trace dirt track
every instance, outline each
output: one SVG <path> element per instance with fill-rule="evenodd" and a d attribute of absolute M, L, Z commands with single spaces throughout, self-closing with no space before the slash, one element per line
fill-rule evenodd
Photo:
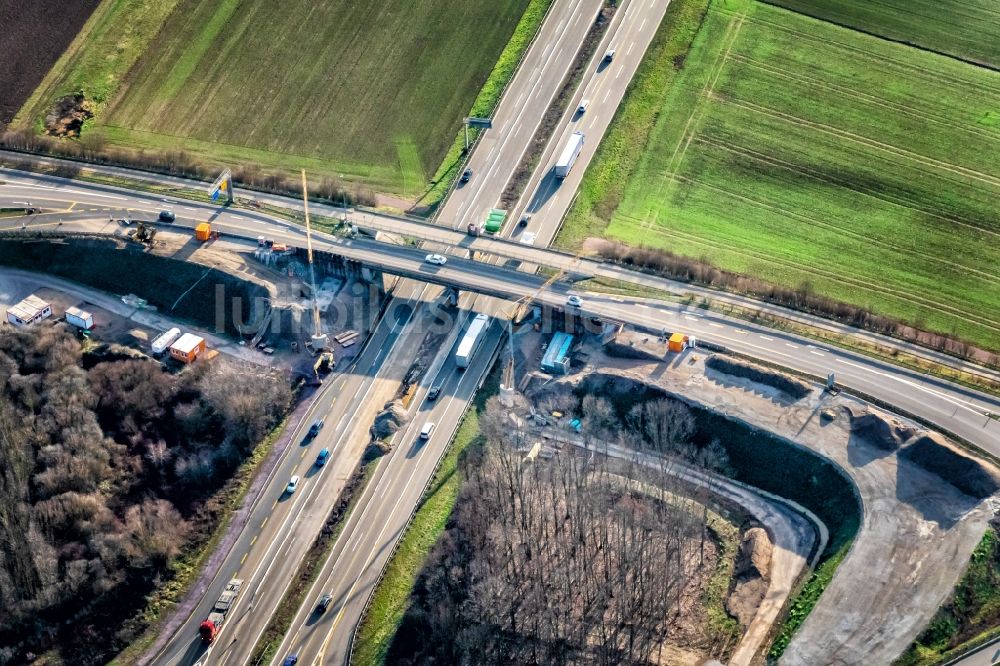
<path fill-rule="evenodd" d="M 863 521 L 852 548 L 823 595 L 783 655 L 780 664 L 793 666 L 889 664 L 911 643 L 952 590 L 984 532 L 992 512 L 987 501 L 975 500 L 910 462 L 851 433 L 844 406 L 864 407 L 847 396 L 832 397 L 817 391 L 792 405 L 770 388 L 735 379 L 722 385 L 705 376 L 703 362 L 689 351 L 664 373 L 662 365 L 608 358 L 599 359 L 607 372 L 614 368 L 643 380 L 655 373 L 654 383 L 670 392 L 775 433 L 823 455 L 838 463 L 856 484 L 864 505 Z M 820 418 L 820 411 L 830 408 L 835 416 L 829 423 Z"/>

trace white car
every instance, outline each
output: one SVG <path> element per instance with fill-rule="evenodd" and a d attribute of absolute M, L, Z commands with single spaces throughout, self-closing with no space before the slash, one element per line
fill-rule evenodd
<path fill-rule="evenodd" d="M 521 237 L 519 242 L 524 245 L 533 246 L 536 238 L 536 234 L 532 232 L 525 232 Z"/>
<path fill-rule="evenodd" d="M 577 112 L 579 114 L 584 114 L 589 106 L 591 100 L 587 99 L 583 99 L 578 107 Z"/>
<path fill-rule="evenodd" d="M 288 494 L 293 494 L 297 488 L 297 487 L 301 478 L 297 475 L 293 475 L 290 480 L 286 487 L 285 492 Z"/>
<path fill-rule="evenodd" d="M 570 306 L 575 307 L 581 307 L 583 302 L 579 296 L 574 295 L 570 295 L 567 299 L 566 303 Z"/>
<path fill-rule="evenodd" d="M 448 259 L 446 257 L 440 254 L 430 254 L 425 257 L 425 262 L 430 264 L 437 265 L 444 265 Z"/>

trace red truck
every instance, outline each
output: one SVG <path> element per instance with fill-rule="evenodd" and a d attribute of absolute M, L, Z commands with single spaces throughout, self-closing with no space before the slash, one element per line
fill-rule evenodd
<path fill-rule="evenodd" d="M 216 638 L 227 615 L 235 603 L 243 584 L 243 579 L 232 579 L 227 584 L 223 592 L 214 605 L 212 611 L 204 622 L 199 626 L 199 633 L 203 644 L 211 644 Z"/>

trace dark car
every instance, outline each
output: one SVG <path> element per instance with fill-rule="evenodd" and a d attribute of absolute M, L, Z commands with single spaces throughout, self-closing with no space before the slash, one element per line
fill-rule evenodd
<path fill-rule="evenodd" d="M 293 655 L 287 656 L 283 663 L 283 666 L 294 666 L 298 663 L 298 659 L 297 655 Z"/>
<path fill-rule="evenodd" d="M 324 424 L 324 419 L 317 419 L 311 426 L 308 432 L 308 437 L 312 438 L 318 435 Z"/>
<path fill-rule="evenodd" d="M 332 602 L 332 595 L 328 594 L 324 594 L 319 600 L 315 609 L 317 613 L 321 614 L 326 612 Z"/>
<path fill-rule="evenodd" d="M 459 182 L 463 183 L 467 183 L 472 178 L 473 172 L 471 168 L 466 168 L 463 172 Z"/>
<path fill-rule="evenodd" d="M 428 400 L 435 400 L 440 394 L 442 387 L 439 385 L 435 385 L 430 388 L 427 397 Z"/>
<path fill-rule="evenodd" d="M 159 212 L 158 217 L 159 221 L 169 223 L 175 222 L 176 218 L 175 214 L 169 210 L 163 210 Z"/>
<path fill-rule="evenodd" d="M 520 227 L 527 227 L 530 222 L 531 218 L 532 217 L 530 213 L 524 213 L 521 217 L 518 223 Z"/>

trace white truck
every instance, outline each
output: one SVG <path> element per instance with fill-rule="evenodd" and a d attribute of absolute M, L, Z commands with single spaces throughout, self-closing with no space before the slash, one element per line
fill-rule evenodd
<path fill-rule="evenodd" d="M 567 143 L 564 147 L 554 167 L 554 173 L 557 178 L 564 178 L 568 175 L 581 151 L 584 143 L 584 134 L 580 132 L 573 132 Z"/>
<path fill-rule="evenodd" d="M 158 356 L 162 354 L 180 337 L 181 333 L 180 329 L 175 327 L 168 330 L 153 340 L 151 347 L 153 354 Z"/>
<path fill-rule="evenodd" d="M 486 336 L 485 334 L 491 321 L 490 317 L 484 314 L 478 314 L 466 331 L 459 344 L 455 354 L 455 358 L 456 364 L 459 369 L 464 369 L 468 367 L 473 357 L 478 350 Z"/>

